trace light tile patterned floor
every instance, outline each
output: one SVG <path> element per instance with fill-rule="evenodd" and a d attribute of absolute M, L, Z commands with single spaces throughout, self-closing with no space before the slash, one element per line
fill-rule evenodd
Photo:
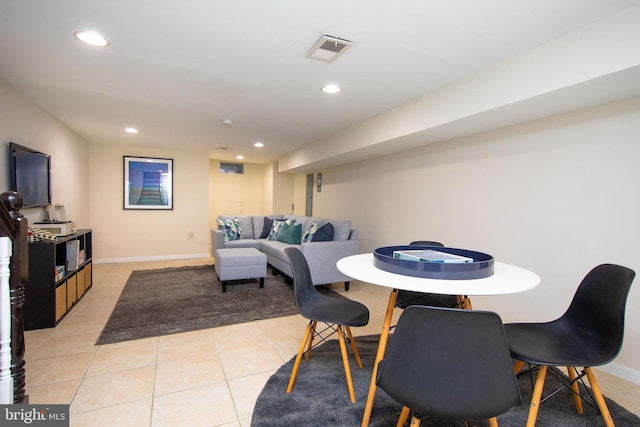
<path fill-rule="evenodd" d="M 93 287 L 57 327 L 26 332 L 27 392 L 31 403 L 70 403 L 71 426 L 119 426 L 172 426 L 202 426 L 249 427 L 256 398 L 270 376 L 296 353 L 306 322 L 300 315 L 100 346 L 94 344 L 108 318 L 131 271 L 188 265 L 212 264 L 212 259 L 109 264 L 94 264 Z M 357 336 L 380 333 L 389 290 L 353 281 L 348 296 L 369 306 L 371 317 L 368 327 L 352 329 Z M 601 372 L 597 375 L 605 394 L 640 415 L 640 387 Z M 334 289 L 343 293 L 343 287 L 336 285 Z"/>

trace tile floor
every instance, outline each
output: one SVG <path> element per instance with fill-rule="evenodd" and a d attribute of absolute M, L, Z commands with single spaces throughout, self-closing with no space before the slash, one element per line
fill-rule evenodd
<path fill-rule="evenodd" d="M 131 271 L 187 265 L 212 264 L 212 259 L 108 264 L 95 264 L 92 288 L 57 327 L 26 332 L 27 392 L 31 403 L 70 403 L 71 426 L 136 426 L 191 426 L 249 427 L 256 398 L 269 377 L 296 353 L 306 322 L 300 315 L 101 346 L 94 344 L 108 318 Z M 386 289 L 353 281 L 348 296 L 367 305 L 372 313 L 368 327 L 352 329 L 356 335 L 376 334 L 380 332 L 388 294 Z M 604 393 L 632 411 L 640 414 L 640 387 L 602 372 L 598 376 Z M 334 290 L 343 291 L 337 284 Z"/>

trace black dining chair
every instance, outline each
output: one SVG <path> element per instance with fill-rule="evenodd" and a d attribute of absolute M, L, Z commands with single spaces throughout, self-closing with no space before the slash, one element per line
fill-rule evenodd
<path fill-rule="evenodd" d="M 315 337 L 320 335 L 324 342 L 332 333 L 337 333 L 341 351 L 349 395 L 351 402 L 355 402 L 355 396 L 345 341 L 345 334 L 351 345 L 358 368 L 363 367 L 357 347 L 350 328 L 367 325 L 369 320 L 369 310 L 361 303 L 339 296 L 326 295 L 319 292 L 313 284 L 308 264 L 302 252 L 296 248 L 285 248 L 285 254 L 289 257 L 292 267 L 295 303 L 301 315 L 309 320 L 294 365 L 287 388 L 289 394 L 293 389 L 302 356 L 305 353 L 305 360 L 308 361 Z M 319 321 L 327 324 L 327 328 L 319 333 L 316 328 Z M 322 337 L 323 332 L 330 332 Z"/>
<path fill-rule="evenodd" d="M 384 357 L 379 363 L 376 382 L 391 398 L 403 405 L 398 425 L 403 425 L 412 412 L 411 426 L 419 426 L 421 415 L 444 420 L 480 420 L 490 418 L 490 426 L 497 426 L 496 416 L 521 403 L 519 388 L 513 369 L 501 318 L 495 312 L 453 309 L 413 305 L 403 311 Z"/>
<path fill-rule="evenodd" d="M 531 427 L 535 425 L 540 403 L 556 393 L 553 393 L 541 400 L 544 383 L 547 372 L 555 374 L 556 370 L 547 370 L 548 366 L 557 367 L 567 367 L 568 378 L 556 374 L 566 388 L 573 390 L 574 402 L 578 415 L 583 413 L 582 400 L 598 408 L 607 426 L 614 425 L 605 401 L 591 367 L 603 365 L 613 360 L 619 353 L 623 340 L 625 308 L 628 294 L 636 273 L 627 267 L 611 264 L 602 264 L 592 269 L 582 280 L 566 312 L 556 320 L 544 323 L 515 323 L 504 325 L 511 354 L 516 361 L 513 369 L 517 374 L 525 363 L 529 364 L 529 373 L 533 369 L 538 369 L 526 426 Z M 584 375 L 588 380 L 596 405 L 585 399 L 579 392 L 578 381 L 583 382 Z M 577 367 L 583 367 L 582 372 L 578 373 Z"/>
<path fill-rule="evenodd" d="M 469 298 L 465 295 L 451 295 L 431 293 L 426 293 L 403 290 L 398 290 L 395 306 L 399 308 L 404 309 L 412 305 L 422 305 L 438 307 L 457 308 L 464 308 L 471 309 L 471 303 Z M 443 243 L 435 241 L 414 241 L 409 244 L 412 246 L 423 246 L 444 247 Z"/>

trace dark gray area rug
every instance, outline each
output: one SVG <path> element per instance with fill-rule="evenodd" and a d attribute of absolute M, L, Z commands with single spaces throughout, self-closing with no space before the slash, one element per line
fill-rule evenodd
<path fill-rule="evenodd" d="M 291 315 L 298 313 L 295 306 L 292 286 L 285 284 L 283 276 L 272 276 L 268 271 L 264 288 L 259 288 L 259 280 L 231 281 L 224 293 L 212 265 L 204 266 L 183 267 L 133 271 L 128 280 L 110 317 L 96 343 L 100 345 L 144 338 L 171 334 Z"/>
<path fill-rule="evenodd" d="M 326 343 L 312 351 L 310 362 L 301 363 L 292 394 L 285 393 L 295 357 L 281 367 L 268 381 L 258 398 L 253 412 L 251 425 L 255 427 L 312 426 L 360 426 L 369 387 L 379 336 L 355 337 L 365 368 L 358 369 L 350 353 L 351 370 L 357 402 L 352 404 L 349 400 L 340 353 L 332 350 Z M 584 403 L 584 415 L 577 415 L 570 392 L 565 390 L 542 404 L 539 411 L 536 426 L 600 426 L 604 423 L 597 411 Z M 371 419 L 370 426 L 395 426 L 402 407 L 378 388 Z M 498 417 L 499 426 L 525 426 L 532 389 L 528 375 L 522 375 L 519 379 L 523 405 L 512 408 L 509 412 Z M 640 426 L 640 419 L 608 398 L 607 403 L 616 426 Z M 421 426 L 464 426 L 464 422 L 460 423 L 423 418 Z M 544 396 L 558 384 L 558 380 L 547 374 Z M 488 420 L 470 421 L 469 426 L 488 426 Z"/>

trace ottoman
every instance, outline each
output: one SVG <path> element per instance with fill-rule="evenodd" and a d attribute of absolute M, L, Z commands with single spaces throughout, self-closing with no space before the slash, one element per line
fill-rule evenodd
<path fill-rule="evenodd" d="M 215 261 L 214 268 L 221 283 L 223 288 L 224 293 L 227 289 L 226 285 L 228 281 L 233 280 L 259 278 L 260 288 L 264 288 L 264 280 L 266 273 L 267 256 L 254 248 L 224 248 L 215 250 L 214 257 Z"/>

